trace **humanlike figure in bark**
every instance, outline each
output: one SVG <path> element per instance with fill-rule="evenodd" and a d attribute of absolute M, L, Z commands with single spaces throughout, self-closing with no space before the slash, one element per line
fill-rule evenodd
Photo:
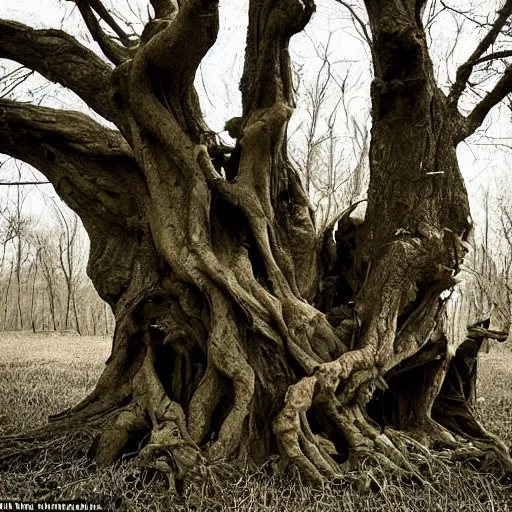
<path fill-rule="evenodd" d="M 408 457 L 408 448 L 443 446 L 460 453 L 469 437 L 482 455 L 488 447 L 506 468 L 512 467 L 506 448 L 475 421 L 467 404 L 467 389 L 451 385 L 446 373 L 477 358 L 471 347 L 453 357 L 440 322 L 444 307 L 440 294 L 454 285 L 471 222 L 466 190 L 457 163 L 455 147 L 479 127 L 490 110 L 512 91 L 512 71 L 510 66 L 468 116 L 460 113 L 457 105 L 473 71 L 482 62 L 510 56 L 492 54 L 492 45 L 512 14 L 512 0 L 506 1 L 483 40 L 459 70 L 448 95 L 436 84 L 421 17 L 426 0 L 365 0 L 370 27 L 364 28 L 373 56 L 371 174 L 365 223 L 354 227 L 346 211 L 333 238 L 333 225 L 324 233 L 317 234 L 307 196 L 286 152 L 287 124 L 295 107 L 288 44 L 291 37 L 304 29 L 316 9 L 313 0 L 250 0 L 244 71 L 241 81 L 242 116 L 228 123 L 237 147 L 220 146 L 204 122 L 193 82 L 199 64 L 216 39 L 219 23 L 217 0 L 151 0 L 155 16 L 136 41 L 127 35 L 98 0 L 73 0 L 109 64 L 61 30 L 38 30 L 7 20 L 0 21 L 0 58 L 13 60 L 70 89 L 118 130 L 110 130 L 83 114 L 0 99 L 0 152 L 32 164 L 51 181 L 60 197 L 81 217 L 91 242 L 88 272 L 100 296 L 111 306 L 117 320 L 111 355 L 93 393 L 72 409 L 53 418 L 52 432 L 89 423 L 102 428 L 94 453 L 100 466 L 119 459 L 133 435 L 151 432 L 138 457 L 182 478 L 193 475 L 201 465 L 220 459 L 261 462 L 276 452 L 313 482 L 336 478 L 368 458 L 403 474 L 417 472 Z M 504 336 L 477 325 L 468 334 L 476 346 L 486 336 Z M 441 387 L 456 400 L 437 407 Z M 226 173 L 214 164 L 223 153 Z"/>

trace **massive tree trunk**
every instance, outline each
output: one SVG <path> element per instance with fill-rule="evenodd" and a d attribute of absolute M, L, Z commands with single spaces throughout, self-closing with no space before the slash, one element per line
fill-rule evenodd
<path fill-rule="evenodd" d="M 2 22 L 0 56 L 18 60 L 74 90 L 121 131 L 110 131 L 81 115 L 1 101 L 0 122 L 9 135 L 0 144 L 0 150 L 28 162 L 43 172 L 63 199 L 81 216 L 91 241 L 88 272 L 100 296 L 111 305 L 116 321 L 112 353 L 93 393 L 72 409 L 52 419 L 61 428 L 106 415 L 115 420 L 107 422 L 95 450 L 99 464 L 108 465 L 120 457 L 132 441 L 152 432 L 139 457 L 186 478 L 207 460 L 249 458 L 259 463 L 277 451 L 313 481 L 334 477 L 372 457 L 397 472 L 416 472 L 407 458 L 406 442 L 458 446 L 455 437 L 430 416 L 451 361 L 440 322 L 443 305 L 439 294 L 454 285 L 470 223 L 467 195 L 454 152 L 458 142 L 469 133 L 466 120 L 436 85 L 419 14 L 422 2 L 366 1 L 373 40 L 371 179 L 365 223 L 355 226 L 344 212 L 333 242 L 333 227 L 318 236 L 304 189 L 286 154 L 287 124 L 294 107 L 288 41 L 304 28 L 315 9 L 312 0 L 251 0 L 244 72 L 241 83 L 243 115 L 226 123 L 237 144 L 233 149 L 220 145 L 203 120 L 193 82 L 198 65 L 215 40 L 219 26 L 216 0 L 152 1 L 157 17 L 148 24 L 138 44 L 121 48 L 96 27 L 97 42 L 116 67 L 110 77 L 108 66 L 59 31 L 32 31 L 18 24 Z M 49 51 L 44 65 L 16 49 L 29 49 L 38 42 L 38 51 Z M 77 2 L 88 25 L 94 26 L 93 10 L 87 2 Z M 74 58 L 75 76 L 65 72 L 66 52 Z M 51 61 L 51 45 L 59 45 L 63 59 Z"/>

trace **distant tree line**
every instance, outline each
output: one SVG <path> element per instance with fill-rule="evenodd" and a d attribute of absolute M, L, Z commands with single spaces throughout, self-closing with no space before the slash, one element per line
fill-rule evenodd
<path fill-rule="evenodd" d="M 68 330 L 90 335 L 111 334 L 114 328 L 113 316 L 109 306 L 100 299 L 86 273 L 88 246 L 81 222 L 74 212 L 64 209 L 51 200 L 47 203 L 53 222 L 49 223 L 23 212 L 28 192 L 25 187 L 17 187 L 15 194 L 0 211 L 0 331 L 22 330 L 43 331 L 59 331 Z"/>

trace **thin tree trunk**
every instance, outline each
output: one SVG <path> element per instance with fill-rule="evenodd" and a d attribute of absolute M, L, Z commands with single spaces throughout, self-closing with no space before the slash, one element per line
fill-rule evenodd
<path fill-rule="evenodd" d="M 35 312 L 36 294 L 36 290 L 37 274 L 38 266 L 39 252 L 37 252 L 34 262 L 31 264 L 34 269 L 34 273 L 32 285 L 31 298 L 30 318 L 31 320 L 32 329 L 34 333 L 36 332 L 35 319 Z"/>
<path fill-rule="evenodd" d="M 22 301 L 21 278 L 21 240 L 18 235 L 17 255 L 16 264 L 16 303 L 17 307 L 16 320 L 17 325 L 16 326 L 17 329 L 23 330 L 24 326 L 23 319 L 23 315 L 21 301 Z"/>
<path fill-rule="evenodd" d="M 76 330 L 80 336 L 82 333 L 77 310 L 76 303 L 74 296 L 73 297 L 73 302 L 72 302 L 75 320 Z"/>
<path fill-rule="evenodd" d="M 9 293 L 14 267 L 14 263 L 15 262 L 11 261 L 11 266 L 8 279 L 5 295 L 4 308 L 4 319 L 3 323 L 4 325 L 4 330 L 8 330 L 9 328 L 7 324 L 8 305 L 9 301 Z"/>

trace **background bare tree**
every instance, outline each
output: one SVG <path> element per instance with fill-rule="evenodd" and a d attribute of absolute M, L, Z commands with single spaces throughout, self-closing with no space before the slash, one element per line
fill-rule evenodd
<path fill-rule="evenodd" d="M 16 330 L 30 328 L 34 331 L 55 330 L 71 330 L 86 334 L 107 334 L 112 332 L 111 312 L 106 310 L 85 273 L 85 258 L 87 253 L 81 223 L 75 214 L 62 209 L 50 201 L 51 208 L 47 213 L 57 221 L 49 224 L 39 222 L 23 210 L 24 199 L 30 194 L 29 190 L 18 191 L 14 188 L 14 200 L 8 203 L 2 212 L 2 253 L 0 271 L 0 290 L 2 294 L 1 330 Z"/>
<path fill-rule="evenodd" d="M 307 75 L 300 69 L 296 71 L 299 106 L 305 114 L 293 131 L 290 140 L 290 154 L 301 177 L 315 213 L 315 221 L 318 232 L 323 233 L 337 214 L 365 196 L 369 174 L 368 164 L 369 134 L 367 128 L 369 113 L 358 111 L 353 113 L 350 105 L 358 91 L 365 85 L 360 72 L 351 68 L 355 62 L 349 59 L 339 60 L 333 41 L 334 32 L 330 31 L 325 42 L 316 41 L 310 35 L 308 38 L 317 62 L 317 69 L 309 70 Z"/>

